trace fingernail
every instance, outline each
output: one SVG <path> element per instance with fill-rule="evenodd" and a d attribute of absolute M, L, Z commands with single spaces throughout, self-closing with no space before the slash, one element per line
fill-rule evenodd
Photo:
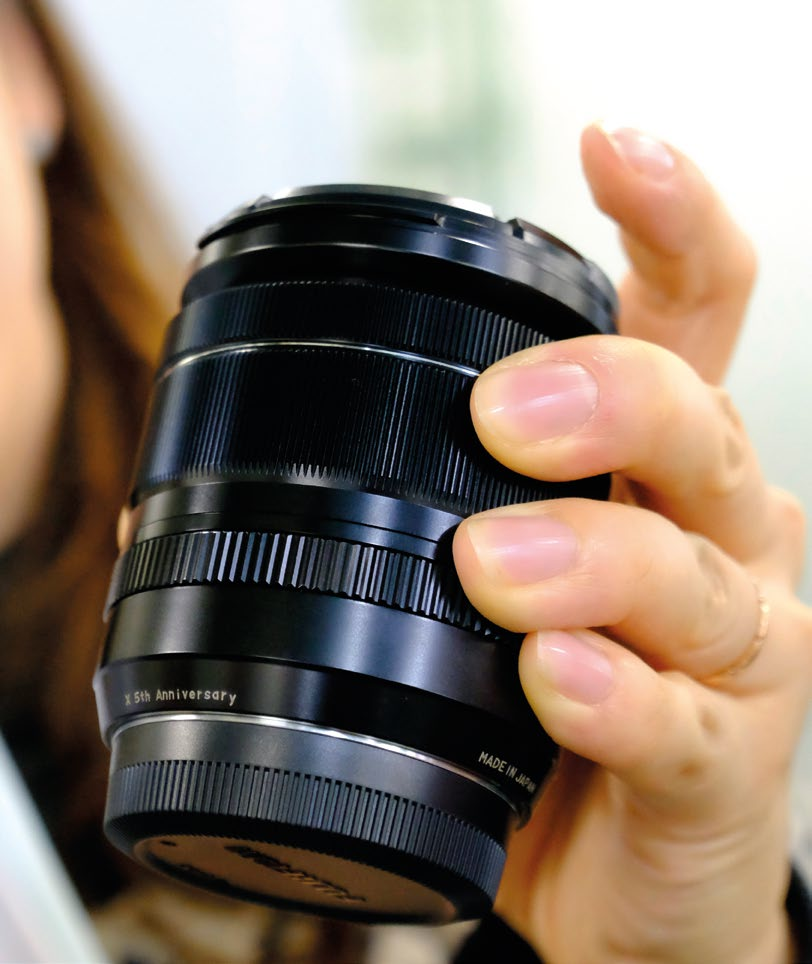
<path fill-rule="evenodd" d="M 670 149 L 661 141 L 651 135 L 630 127 L 621 126 L 609 129 L 601 124 L 602 129 L 622 159 L 636 172 L 654 180 L 665 180 L 671 176 L 676 166 L 676 160 Z"/>
<path fill-rule="evenodd" d="M 591 373 L 580 365 L 564 361 L 547 361 L 532 365 L 521 365 L 493 370 L 480 377 L 475 388 L 474 403 L 478 415 L 487 427 L 508 441 L 523 443 L 548 439 L 566 435 L 580 428 L 590 419 L 596 408 L 598 399 L 598 385 Z"/>
<path fill-rule="evenodd" d="M 530 584 L 556 576 L 572 567 L 577 555 L 577 540 L 572 528 L 555 519 L 535 516 L 506 516 L 502 517 L 481 517 L 469 520 L 467 530 L 471 544 L 486 575 L 495 581 L 520 584 Z"/>
<path fill-rule="evenodd" d="M 597 643 L 585 637 L 559 631 L 537 633 L 535 642 L 538 669 L 548 686 L 562 696 L 577 702 L 590 705 L 599 704 L 607 698 L 614 686 L 614 677 L 611 663 Z"/>

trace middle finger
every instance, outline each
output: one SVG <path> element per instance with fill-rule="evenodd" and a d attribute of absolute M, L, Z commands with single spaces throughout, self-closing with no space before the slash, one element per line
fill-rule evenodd
<path fill-rule="evenodd" d="M 663 348 L 639 340 L 614 336 L 590 336 L 535 347 L 500 361 L 478 379 L 471 398 L 472 417 L 481 442 L 500 462 L 526 475 L 547 480 L 579 479 L 605 472 L 618 472 L 632 483 L 637 501 L 674 521 L 681 528 L 703 534 L 742 563 L 768 556 L 776 540 L 784 537 L 777 510 L 740 421 L 722 390 L 706 385 L 687 363 Z"/>

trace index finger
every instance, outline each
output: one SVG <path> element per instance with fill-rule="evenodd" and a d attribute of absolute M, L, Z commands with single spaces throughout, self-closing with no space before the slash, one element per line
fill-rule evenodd
<path fill-rule="evenodd" d="M 688 158 L 669 145 L 631 128 L 608 129 L 592 124 L 582 135 L 581 149 L 584 171 L 597 205 L 619 225 L 631 268 L 620 287 L 621 306 L 619 323 L 620 333 L 653 342 L 674 351 L 690 363 L 706 381 L 719 382 L 723 377 L 737 339 L 755 277 L 756 261 L 752 244 L 732 218 L 716 191 Z"/>

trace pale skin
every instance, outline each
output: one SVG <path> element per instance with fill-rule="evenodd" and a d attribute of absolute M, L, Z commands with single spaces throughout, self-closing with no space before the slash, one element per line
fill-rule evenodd
<path fill-rule="evenodd" d="M 552 964 L 610 964 L 614 962 L 772 964 L 793 960 L 791 931 L 783 907 L 788 877 L 788 796 L 792 756 L 802 728 L 812 678 L 812 618 L 794 594 L 803 557 L 804 520 L 796 500 L 766 484 L 740 422 L 718 383 L 727 367 L 754 279 L 753 250 L 695 166 L 679 152 L 640 134 L 592 126 L 582 136 L 582 162 L 595 201 L 619 224 L 631 266 L 621 287 L 620 336 L 593 336 L 531 349 L 499 362 L 480 377 L 472 396 L 472 416 L 481 441 L 496 458 L 517 471 L 542 479 L 568 479 L 613 472 L 613 501 L 564 500 L 495 509 L 462 523 L 455 539 L 455 559 L 464 588 L 475 606 L 492 620 L 527 635 L 518 662 L 525 693 L 543 726 L 565 750 L 529 824 L 513 836 L 496 910 Z M 736 669 L 759 648 L 751 642 L 763 630 L 761 594 L 772 610 L 762 647 L 748 667 Z"/>
<path fill-rule="evenodd" d="M 47 222 L 37 164 L 31 156 L 30 145 L 57 141 L 63 118 L 61 99 L 31 29 L 13 3 L 1 3 L 0 8 L 0 196 L 3 214 L 0 223 L 0 548 L 14 541 L 24 530 L 43 498 L 42 490 L 58 420 L 65 378 L 66 364 L 62 326 L 49 289 L 47 255 Z"/>
<path fill-rule="evenodd" d="M 791 936 L 782 905 L 788 872 L 787 841 L 789 768 L 809 696 L 812 644 L 810 612 L 793 596 L 803 553 L 803 517 L 794 499 L 765 485 L 748 442 L 724 394 L 718 388 L 741 324 L 754 273 L 752 249 L 689 160 L 629 131 L 612 136 L 591 126 L 582 141 L 585 173 L 598 205 L 619 223 L 632 264 L 622 287 L 621 337 L 582 339 L 536 348 L 501 362 L 480 378 L 472 397 L 473 420 L 483 444 L 502 462 L 529 475 L 551 480 L 614 472 L 613 503 L 572 500 L 494 510 L 461 525 L 455 543 L 456 562 L 467 593 L 485 616 L 528 635 L 520 656 L 521 681 L 540 721 L 565 750 L 529 824 L 514 837 L 496 907 L 553 964 L 609 964 L 613 962 L 770 963 L 791 960 Z M 62 327 L 47 283 L 46 218 L 37 166 L 26 145 L 58 136 L 63 117 L 59 96 L 30 31 L 13 3 L 0 3 L 0 198 L 0 548 L 19 536 L 37 510 L 59 416 L 67 366 Z M 764 646 L 750 667 L 708 682 L 741 658 L 760 626 L 756 579 L 773 610 Z"/>

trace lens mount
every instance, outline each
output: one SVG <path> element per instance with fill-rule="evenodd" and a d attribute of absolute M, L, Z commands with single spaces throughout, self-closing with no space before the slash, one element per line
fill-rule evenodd
<path fill-rule="evenodd" d="M 138 859 L 167 874 L 233 896 L 362 920 L 388 919 L 404 922 L 447 921 L 484 914 L 493 898 L 504 858 L 505 812 L 493 790 L 471 776 L 425 756 L 357 735 L 265 717 L 189 713 L 146 715 L 119 730 L 114 741 L 113 770 L 106 819 L 108 836 Z M 468 801 L 467 813 L 459 813 L 459 799 Z"/>

